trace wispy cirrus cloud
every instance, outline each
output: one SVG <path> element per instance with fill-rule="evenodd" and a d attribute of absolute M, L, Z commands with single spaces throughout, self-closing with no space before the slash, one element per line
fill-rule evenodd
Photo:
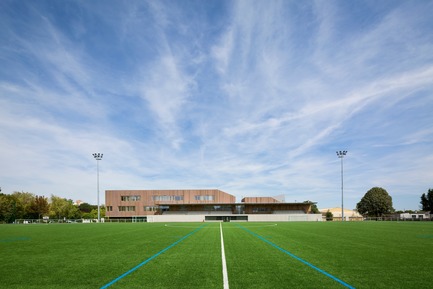
<path fill-rule="evenodd" d="M 246 1 L 169 3 L 164 1 L 122 3 L 114 1 L 108 5 L 80 0 L 66 5 L 24 2 L 3 4 L 0 14 L 0 37 L 5 40 L 0 48 L 0 73 L 0 133 L 0 160 L 8 169 L 1 169 L 5 190 L 22 190 L 66 195 L 73 191 L 76 198 L 94 201 L 94 175 L 94 161 L 90 154 L 98 150 L 104 153 L 101 180 L 105 189 L 181 188 L 216 187 L 238 196 L 285 195 L 288 201 L 318 200 L 320 207 L 338 206 L 340 166 L 334 150 L 346 149 L 350 152 L 345 160 L 347 205 L 352 208 L 372 185 L 385 186 L 394 195 L 397 208 L 417 208 L 419 195 L 429 186 L 432 136 L 431 123 L 433 61 L 432 54 L 431 19 L 432 5 L 420 2 L 369 3 L 347 4 L 339 1 L 302 3 L 279 1 L 252 4 Z"/>
<path fill-rule="evenodd" d="M 183 73 L 173 57 L 169 56 L 163 56 L 148 70 L 152 71 L 152 75 L 142 84 L 141 94 L 148 104 L 150 109 L 156 116 L 161 127 L 171 140 L 174 148 L 178 148 L 182 140 L 179 132 L 178 121 L 181 121 L 183 112 L 185 111 L 184 107 L 187 103 L 190 92 L 191 83 L 192 81 L 189 76 Z"/>

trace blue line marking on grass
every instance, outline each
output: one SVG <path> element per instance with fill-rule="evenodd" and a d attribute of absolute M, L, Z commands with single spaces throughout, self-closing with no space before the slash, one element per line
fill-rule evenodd
<path fill-rule="evenodd" d="M 433 239 L 433 235 L 418 235 L 417 238 L 429 239 Z"/>
<path fill-rule="evenodd" d="M 27 241 L 31 239 L 32 238 L 26 237 L 11 237 L 4 239 L 0 239 L 0 242 L 6 242 L 4 243 L 8 242 L 25 241 Z"/>
<path fill-rule="evenodd" d="M 204 227 L 206 225 L 203 225 L 198 228 L 192 232 L 186 235 L 172 244 L 152 256 L 136 266 L 118 277 L 113 280 L 100 288 L 100 289 L 104 289 L 107 288 L 123 278 L 132 273 L 141 267 L 146 264 L 160 255 L 178 244 Z"/>
<path fill-rule="evenodd" d="M 237 226 L 254 236 L 265 242 L 295 259 L 301 262 L 319 272 L 336 281 L 342 285 L 346 287 L 351 289 L 355 289 L 356 288 L 352 286 L 334 276 L 319 268 L 304 260 L 290 252 L 282 248 L 268 240 L 261 236 L 253 232 L 242 226 L 237 224 Z"/>

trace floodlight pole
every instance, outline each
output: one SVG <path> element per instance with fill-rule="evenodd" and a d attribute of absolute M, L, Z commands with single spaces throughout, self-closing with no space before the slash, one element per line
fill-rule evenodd
<path fill-rule="evenodd" d="M 103 155 L 102 153 L 93 153 L 93 155 L 97 162 L 97 197 L 98 215 L 98 222 L 99 224 L 101 220 L 100 215 L 100 209 L 99 192 L 99 161 L 102 159 Z"/>
<path fill-rule="evenodd" d="M 337 151 L 336 153 L 339 159 L 340 157 L 341 161 L 341 197 L 342 215 L 342 223 L 344 220 L 344 209 L 343 188 L 343 159 L 344 157 L 347 153 L 347 151 Z"/>

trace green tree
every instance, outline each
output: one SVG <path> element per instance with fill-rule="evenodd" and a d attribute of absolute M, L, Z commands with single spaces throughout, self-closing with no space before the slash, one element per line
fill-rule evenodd
<path fill-rule="evenodd" d="M 426 195 L 424 192 L 421 197 L 421 200 L 422 210 L 430 212 L 430 214 L 433 214 L 433 189 L 429 189 Z"/>
<path fill-rule="evenodd" d="M 325 217 L 326 215 L 326 220 L 328 221 L 332 221 L 333 220 L 333 216 L 332 212 L 330 212 L 329 210 L 327 211 Z"/>
<path fill-rule="evenodd" d="M 81 212 L 84 213 L 89 213 L 94 209 L 98 207 L 96 205 L 92 205 L 88 203 L 81 203 L 78 207 Z"/>
<path fill-rule="evenodd" d="M 40 196 L 36 196 L 30 208 L 31 211 L 33 215 L 33 218 L 41 219 L 43 216 L 48 214 L 49 212 L 49 205 L 48 200 L 46 197 Z"/>
<path fill-rule="evenodd" d="M 92 209 L 90 213 L 83 213 L 83 216 L 81 216 L 85 219 L 97 219 L 98 215 L 98 213 L 97 206 L 93 206 L 96 208 Z M 104 218 L 106 213 L 106 209 L 104 205 L 101 205 L 100 208 L 100 217 L 103 218 Z"/>
<path fill-rule="evenodd" d="M 59 197 L 52 195 L 51 197 L 51 201 L 49 213 L 51 218 L 55 218 L 62 219 L 64 218 L 68 219 L 72 219 L 81 218 L 81 214 L 77 206 L 74 205 L 72 200 Z"/>
<path fill-rule="evenodd" d="M 105 218 L 106 213 L 106 209 L 105 205 L 101 205 L 100 208 L 100 214 L 101 218 Z"/>
<path fill-rule="evenodd" d="M 312 204 L 311 208 L 311 212 L 314 214 L 320 214 L 320 212 L 316 204 Z"/>
<path fill-rule="evenodd" d="M 0 222 L 12 223 L 13 222 L 17 219 L 17 215 L 20 210 L 22 210 L 21 206 L 16 197 L 12 195 L 0 194 Z"/>
<path fill-rule="evenodd" d="M 63 218 L 63 207 L 65 206 L 64 203 L 65 199 L 52 195 L 50 199 L 50 208 L 49 215 L 50 213 L 50 218 L 59 219 Z"/>
<path fill-rule="evenodd" d="M 82 216 L 80 216 L 84 219 L 96 219 L 94 212 L 92 211 L 93 212 L 85 213 L 87 212 L 82 213 Z M 97 216 L 97 213 L 96 214 Z"/>
<path fill-rule="evenodd" d="M 16 191 L 12 194 L 16 199 L 18 205 L 19 203 L 19 210 L 15 213 L 17 213 L 17 218 L 21 219 L 22 218 L 34 218 L 34 214 L 32 210 L 32 206 L 34 203 L 35 199 L 35 195 L 31 193 L 27 192 L 20 192 Z"/>
<path fill-rule="evenodd" d="M 356 206 L 357 209 L 360 214 L 365 215 L 379 217 L 394 211 L 392 204 L 392 198 L 385 189 L 378 187 L 374 187 L 368 191 L 361 200 Z"/>
<path fill-rule="evenodd" d="M 303 202 L 306 204 L 311 204 L 311 213 L 316 214 L 320 214 L 320 213 L 319 209 L 318 209 L 316 204 L 308 200 Z"/>

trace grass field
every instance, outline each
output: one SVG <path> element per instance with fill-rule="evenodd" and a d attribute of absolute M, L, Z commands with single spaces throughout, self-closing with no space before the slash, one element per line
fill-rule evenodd
<path fill-rule="evenodd" d="M 222 230 L 229 288 L 396 288 L 432 288 L 433 248 L 433 222 L 291 222 L 286 223 L 223 223 L 220 229 L 220 223 L 148 223 L 9 225 L 0 225 L 0 288 L 206 288 L 223 288 L 221 237 Z"/>

